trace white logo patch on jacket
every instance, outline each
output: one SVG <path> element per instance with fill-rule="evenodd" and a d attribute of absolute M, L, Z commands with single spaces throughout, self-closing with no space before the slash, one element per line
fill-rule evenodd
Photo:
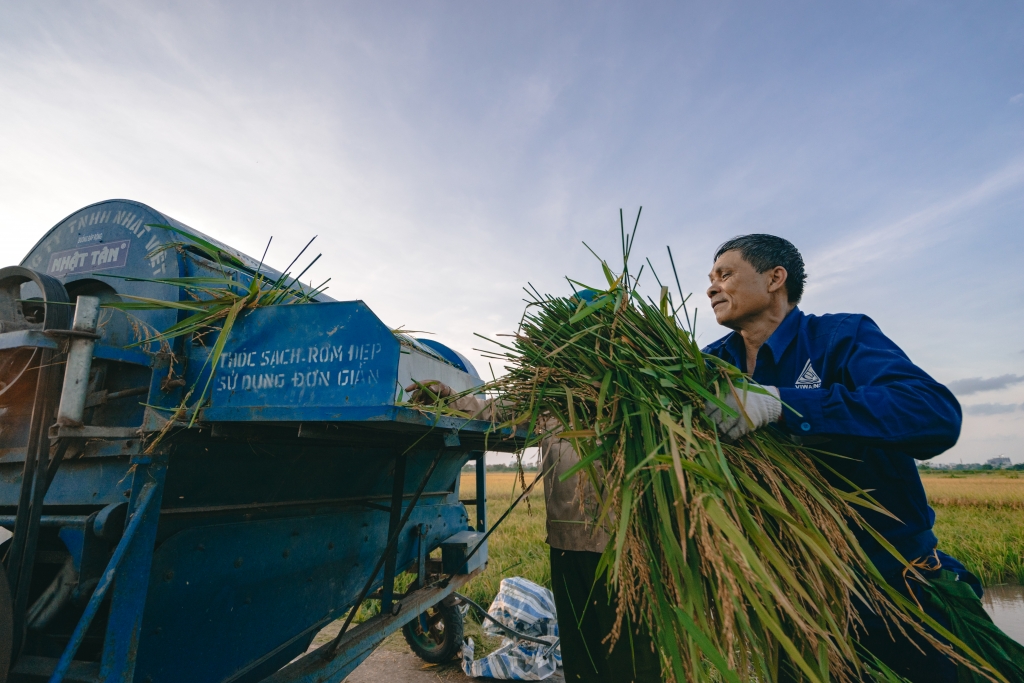
<path fill-rule="evenodd" d="M 812 389 L 816 389 L 821 387 L 821 379 L 812 367 L 810 358 L 809 358 L 795 384 L 795 388 Z"/>

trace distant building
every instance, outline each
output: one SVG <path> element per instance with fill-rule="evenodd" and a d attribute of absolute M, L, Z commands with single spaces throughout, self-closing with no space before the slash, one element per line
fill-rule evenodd
<path fill-rule="evenodd" d="M 996 469 L 1003 468 L 1009 468 L 1012 464 L 1010 458 L 1004 457 L 995 457 L 997 458 L 992 458 L 986 461 L 986 464 L 991 466 Z"/>

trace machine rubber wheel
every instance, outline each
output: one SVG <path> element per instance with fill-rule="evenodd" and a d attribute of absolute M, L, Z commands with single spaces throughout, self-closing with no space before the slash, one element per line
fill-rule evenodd
<path fill-rule="evenodd" d="M 454 658 L 460 653 L 463 640 L 464 623 L 462 614 L 457 605 L 447 606 L 440 603 L 431 608 L 403 627 L 403 634 L 408 644 L 415 654 L 428 663 L 444 663 Z"/>
<path fill-rule="evenodd" d="M 6 571 L 0 565 L 0 683 L 7 683 L 11 660 L 13 641 L 13 616 L 12 601 Z"/>

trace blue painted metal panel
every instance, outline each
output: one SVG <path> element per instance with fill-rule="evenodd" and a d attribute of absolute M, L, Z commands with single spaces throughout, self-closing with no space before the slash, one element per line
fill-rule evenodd
<path fill-rule="evenodd" d="M 28 347 L 54 349 L 58 349 L 60 344 L 55 338 L 47 336 L 40 331 L 30 330 L 21 330 L 7 333 L 0 335 L 0 350 L 13 349 L 23 347 Z"/>
<path fill-rule="evenodd" d="M 128 516 L 141 515 L 142 519 L 128 552 L 119 569 L 111 595 L 106 632 L 101 661 L 100 678 L 106 681 L 133 681 L 140 638 L 140 630 L 147 603 L 154 544 L 156 538 L 167 463 L 166 456 L 154 458 L 142 456 L 133 459 L 134 469 Z M 143 510 L 144 491 L 152 488 L 153 503 Z"/>
<path fill-rule="evenodd" d="M 293 406 L 267 406 L 263 407 L 235 406 L 216 406 L 215 410 L 207 409 L 202 414 L 203 419 L 209 421 L 244 421 L 256 419 L 270 421 L 317 422 L 398 421 L 409 424 L 448 429 L 465 427 L 469 421 L 455 417 L 428 415 L 413 409 L 388 405 L 376 405 L 349 407 L 325 405 L 309 405 L 297 412 Z M 473 429 L 489 429 L 489 424 L 475 421 Z"/>
<path fill-rule="evenodd" d="M 75 655 L 85 639 L 93 620 L 96 616 L 109 590 L 118 577 L 118 571 L 125 559 L 131 556 L 135 538 L 140 529 L 151 528 L 156 522 L 155 508 L 160 504 L 157 495 L 158 483 L 149 482 L 141 488 L 137 504 L 136 514 L 131 517 L 124 534 L 113 553 L 103 575 L 91 596 L 50 678 L 48 683 L 61 683 L 72 664 Z M 134 637 L 129 631 L 125 636 Z M 127 679 L 121 678 L 130 682 L 130 672 Z"/>
<path fill-rule="evenodd" d="M 134 364 L 142 366 L 150 366 L 152 363 L 152 358 L 144 353 L 121 348 L 104 345 L 97 345 L 94 349 L 94 357 L 99 359 L 110 360 Z"/>
<path fill-rule="evenodd" d="M 281 514 L 318 514 L 330 511 L 339 505 L 368 499 L 387 506 L 391 492 L 391 469 L 396 453 L 394 449 L 341 447 L 320 444 L 308 445 L 291 440 L 250 442 L 209 442 L 189 450 L 179 449 L 171 454 L 163 510 L 166 523 L 188 515 L 187 524 L 196 524 L 195 519 L 212 518 L 217 508 L 239 508 L 238 519 Z M 456 480 L 467 456 L 459 451 L 452 451 L 441 459 L 425 490 L 432 496 L 445 496 L 447 502 L 454 504 Z M 406 494 L 412 494 L 425 472 L 436 451 L 413 451 L 409 456 Z M 285 507 L 296 508 L 298 512 L 278 512 Z"/>
<path fill-rule="evenodd" d="M 125 502 L 128 498 L 124 495 L 131 488 L 131 478 L 126 476 L 130 467 L 129 461 L 127 457 L 119 459 L 108 458 L 66 461 L 62 463 L 45 498 L 45 505 L 52 506 L 92 505 L 99 507 L 112 503 Z M 0 468 L 0 506 L 17 506 L 21 481 L 21 462 L 14 462 Z"/>
<path fill-rule="evenodd" d="M 137 678 L 151 677 L 153 683 L 188 681 L 199 683 L 224 680 L 311 626 L 341 615 L 362 586 L 386 542 L 387 512 L 355 508 L 329 514 L 195 527 L 183 530 L 161 543 L 156 550 L 139 650 Z M 466 524 L 464 508 L 453 505 L 418 506 L 404 532 L 399 548 L 399 567 L 408 567 L 417 555 L 416 524 L 429 525 L 428 542 L 435 546 Z"/>
<path fill-rule="evenodd" d="M 29 330 L 24 330 L 0 334 L 0 350 L 12 349 L 22 347 L 31 347 L 53 349 L 58 349 L 61 344 L 56 338 L 46 336 L 41 332 Z M 94 357 L 101 359 L 106 359 L 146 366 L 150 365 L 151 361 L 150 357 L 143 353 L 110 346 L 98 345 L 94 350 Z"/>
<path fill-rule="evenodd" d="M 395 390 L 400 345 L 393 334 L 361 301 L 268 307 L 251 311 L 239 320 L 231 330 L 214 377 L 211 407 L 204 411 L 203 420 L 258 419 L 310 420 L 308 409 L 316 407 L 328 407 L 333 410 L 357 406 L 382 406 L 392 402 Z M 241 408 L 251 408 L 247 415 L 231 409 Z"/>
<path fill-rule="evenodd" d="M 463 530 L 445 540 L 441 545 L 442 553 L 442 571 L 447 574 L 469 574 L 481 568 L 486 564 L 487 552 L 487 542 L 485 538 L 485 533 L 471 530 Z"/>
<path fill-rule="evenodd" d="M 86 280 L 105 283 L 118 292 L 129 290 L 134 295 L 165 300 L 179 300 L 179 289 L 170 285 L 135 281 L 128 286 L 123 280 L 102 277 L 96 274 L 146 278 L 176 277 L 187 274 L 183 254 L 173 249 L 160 250 L 162 246 L 184 239 L 169 231 L 151 226 L 166 223 L 168 218 L 141 203 L 122 200 L 112 200 L 85 207 L 64 219 L 48 232 L 24 259 L 22 265 L 52 275 L 67 286 Z M 138 314 L 137 319 L 155 329 L 166 329 L 177 319 L 176 311 L 145 311 Z M 116 258 L 110 263 L 109 256 L 112 247 L 119 249 Z M 92 263 L 98 261 L 107 248 L 108 263 Z"/>

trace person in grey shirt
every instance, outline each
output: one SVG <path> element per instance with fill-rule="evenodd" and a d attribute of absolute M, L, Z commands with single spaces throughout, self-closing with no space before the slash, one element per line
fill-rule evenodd
<path fill-rule="evenodd" d="M 544 479 L 547 543 L 550 547 L 551 585 L 556 605 L 565 681 L 581 681 L 599 683 L 653 683 L 661 680 L 659 657 L 646 626 L 632 622 L 626 612 L 617 643 L 612 646 L 610 636 L 619 617 L 616 596 L 611 593 L 603 575 L 597 576 L 598 563 L 610 539 L 607 530 L 597 523 L 599 501 L 589 476 L 583 470 L 562 481 L 562 476 L 580 460 L 569 441 L 548 435 L 540 444 L 541 466 Z M 466 395 L 449 402 L 450 407 L 482 419 L 497 420 L 497 404 Z M 413 403 L 433 403 L 435 399 L 416 384 L 406 388 Z M 455 392 L 441 382 L 425 382 L 431 392 L 442 398 L 451 397 Z M 554 423 L 543 426 L 552 429 Z"/>

